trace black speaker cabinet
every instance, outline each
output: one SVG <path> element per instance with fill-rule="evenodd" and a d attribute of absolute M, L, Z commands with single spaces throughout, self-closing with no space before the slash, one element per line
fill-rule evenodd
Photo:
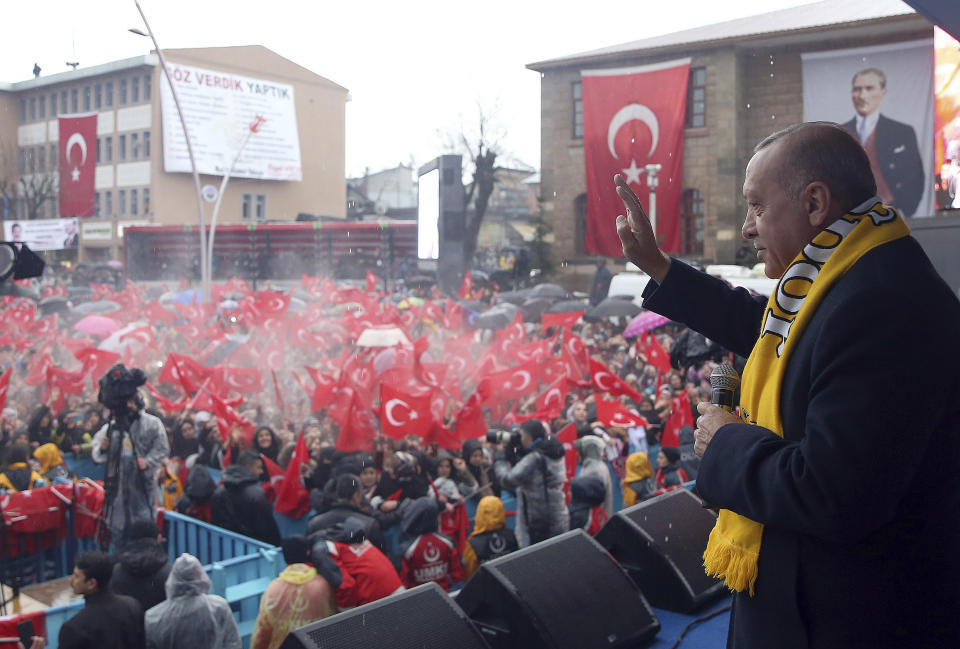
<path fill-rule="evenodd" d="M 597 533 L 595 538 L 624 568 L 654 607 L 689 614 L 726 591 L 722 582 L 705 574 L 702 557 L 710 533 L 717 519 L 713 512 L 704 508 L 701 500 L 689 491 L 679 488 L 619 512 Z"/>
<path fill-rule="evenodd" d="M 482 636 L 450 596 L 433 582 L 412 589 L 304 626 L 290 633 L 280 649 L 490 649 Z"/>
<path fill-rule="evenodd" d="M 599 544 L 582 530 L 578 529 L 539 543 L 482 565 L 457 596 L 457 602 L 484 635 L 493 649 L 596 649 L 638 646 L 652 639 L 660 631 L 660 623 L 640 592 L 624 571 Z"/>

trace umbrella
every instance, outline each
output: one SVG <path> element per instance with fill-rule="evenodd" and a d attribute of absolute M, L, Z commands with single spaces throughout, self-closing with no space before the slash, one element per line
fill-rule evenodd
<path fill-rule="evenodd" d="M 113 312 L 118 310 L 122 307 L 116 302 L 105 300 L 100 301 L 86 302 L 75 306 L 73 310 L 78 313 L 85 314 L 101 314 Z"/>
<path fill-rule="evenodd" d="M 375 327 L 369 328 L 363 331 L 358 338 L 355 344 L 359 347 L 392 347 L 398 344 L 411 344 L 409 339 L 402 329 L 396 327 L 388 326 L 386 327 Z"/>
<path fill-rule="evenodd" d="M 554 301 L 546 297 L 530 297 L 521 305 L 521 309 L 524 315 L 524 319 L 529 321 L 534 320 L 539 321 L 541 315 Z"/>
<path fill-rule="evenodd" d="M 484 271 L 480 270 L 470 270 L 471 278 L 474 283 L 485 283 L 489 282 L 489 274 Z"/>
<path fill-rule="evenodd" d="M 488 305 L 478 301 L 463 300 L 459 302 L 462 308 L 468 310 L 479 313 L 488 308 Z"/>
<path fill-rule="evenodd" d="M 579 300 L 566 300 L 564 301 L 556 302 L 545 311 L 548 313 L 569 313 L 579 311 L 585 311 L 590 308 L 587 302 Z"/>
<path fill-rule="evenodd" d="M 290 312 L 301 313 L 306 313 L 309 309 L 305 301 L 297 297 L 291 297 L 288 308 Z"/>
<path fill-rule="evenodd" d="M 628 324 L 623 333 L 623 337 L 627 338 L 643 334 L 650 330 L 670 322 L 670 319 L 660 315 L 651 311 L 644 311 L 638 315 Z"/>
<path fill-rule="evenodd" d="M 514 321 L 516 314 L 519 309 L 517 306 L 509 303 L 503 303 L 493 307 L 478 316 L 473 324 L 478 328 L 493 329 L 499 329 L 505 327 Z"/>
<path fill-rule="evenodd" d="M 71 286 L 73 285 L 67 287 L 67 292 L 70 296 L 74 298 L 81 297 L 89 297 L 93 295 L 95 291 L 91 288 L 87 286 Z"/>
<path fill-rule="evenodd" d="M 65 296 L 56 295 L 41 299 L 38 305 L 40 310 L 43 315 L 48 315 L 54 313 L 67 313 L 70 309 L 69 298 Z"/>
<path fill-rule="evenodd" d="M 539 284 L 530 289 L 529 295 L 532 297 L 553 298 L 565 298 L 568 296 L 568 292 L 562 287 L 556 284 L 550 283 L 542 283 L 544 284 Z"/>
<path fill-rule="evenodd" d="M 635 304 L 632 300 L 628 300 L 613 298 L 606 298 L 595 306 L 587 310 L 584 317 L 589 320 L 595 320 L 612 317 L 633 317 L 637 315 L 642 311 L 641 307 Z"/>
<path fill-rule="evenodd" d="M 108 336 L 119 329 L 120 325 L 114 319 L 104 316 L 94 315 L 90 315 L 80 319 L 74 326 L 74 330 L 99 336 Z"/>
<path fill-rule="evenodd" d="M 514 291 L 508 291 L 497 293 L 497 302 L 498 304 L 506 302 L 507 303 L 518 305 L 522 304 L 530 295 L 530 289 L 521 289 Z"/>

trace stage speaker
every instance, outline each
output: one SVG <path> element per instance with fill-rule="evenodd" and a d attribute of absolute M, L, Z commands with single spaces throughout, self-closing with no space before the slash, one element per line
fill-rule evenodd
<path fill-rule="evenodd" d="M 565 649 L 634 647 L 653 638 L 660 631 L 660 623 L 639 590 L 623 570 L 599 544 L 582 530 L 577 529 L 483 564 L 457 595 L 457 603 L 474 622 L 494 649 Z"/>
<path fill-rule="evenodd" d="M 280 649 L 490 649 L 482 636 L 452 598 L 433 582 L 412 589 L 304 626 L 291 632 L 282 644 Z"/>
<path fill-rule="evenodd" d="M 717 519 L 696 495 L 685 489 L 677 489 L 616 513 L 594 537 L 624 568 L 654 607 L 682 613 L 693 612 L 709 601 L 725 592 L 722 582 L 705 574 L 702 557 L 710 533 Z"/>

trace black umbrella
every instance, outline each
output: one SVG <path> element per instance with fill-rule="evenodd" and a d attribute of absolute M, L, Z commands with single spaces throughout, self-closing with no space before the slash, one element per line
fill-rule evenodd
<path fill-rule="evenodd" d="M 590 307 L 586 301 L 574 300 L 563 300 L 565 301 L 556 302 L 545 311 L 548 313 L 570 313 L 580 311 L 587 311 Z"/>
<path fill-rule="evenodd" d="M 474 326 L 478 328 L 493 329 L 501 329 L 513 322 L 519 309 L 515 305 L 508 303 L 503 303 L 491 308 L 478 316 L 474 322 Z"/>
<path fill-rule="evenodd" d="M 521 309 L 524 315 L 524 319 L 528 321 L 539 321 L 542 314 L 553 304 L 554 300 L 544 297 L 530 297 L 521 305 Z"/>
<path fill-rule="evenodd" d="M 39 301 L 38 306 L 43 315 L 49 315 L 55 313 L 64 313 L 69 312 L 71 306 L 68 297 L 59 295 L 55 295 L 43 299 Z"/>
<path fill-rule="evenodd" d="M 518 305 L 522 304 L 530 295 L 530 289 L 521 289 L 521 290 L 501 292 L 497 294 L 497 304 L 508 303 Z"/>
<path fill-rule="evenodd" d="M 87 315 L 92 314 L 100 314 L 113 312 L 118 310 L 122 307 L 117 303 L 112 301 L 102 300 L 100 301 L 88 302 L 75 306 L 73 311 Z"/>
<path fill-rule="evenodd" d="M 460 306 L 465 309 L 478 313 L 483 311 L 488 308 L 488 305 L 478 301 L 463 300 L 459 302 Z"/>
<path fill-rule="evenodd" d="M 614 297 L 605 299 L 587 311 L 584 317 L 589 320 L 597 320 L 612 317 L 633 317 L 637 315 L 642 311 L 641 307 L 630 301 Z"/>
<path fill-rule="evenodd" d="M 484 271 L 480 270 L 470 270 L 471 278 L 474 283 L 488 283 L 490 278 L 488 273 Z"/>
<path fill-rule="evenodd" d="M 564 298 L 568 297 L 568 291 L 561 286 L 551 283 L 542 283 L 544 284 L 539 284 L 530 289 L 530 297 L 555 298 Z"/>

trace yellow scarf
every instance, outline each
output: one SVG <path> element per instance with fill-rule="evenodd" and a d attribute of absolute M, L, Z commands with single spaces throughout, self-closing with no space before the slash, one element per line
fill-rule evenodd
<path fill-rule="evenodd" d="M 783 437 L 780 405 L 781 385 L 790 355 L 828 290 L 866 253 L 875 247 L 908 235 L 909 228 L 897 211 L 874 198 L 859 206 L 819 233 L 801 252 L 783 274 L 775 291 L 768 300 L 760 335 L 745 365 L 741 387 L 741 417 L 745 422 L 759 425 Z M 757 576 L 763 525 L 728 510 L 721 510 L 703 556 L 707 574 L 723 579 L 730 589 L 741 592 L 748 589 L 752 597 Z"/>

